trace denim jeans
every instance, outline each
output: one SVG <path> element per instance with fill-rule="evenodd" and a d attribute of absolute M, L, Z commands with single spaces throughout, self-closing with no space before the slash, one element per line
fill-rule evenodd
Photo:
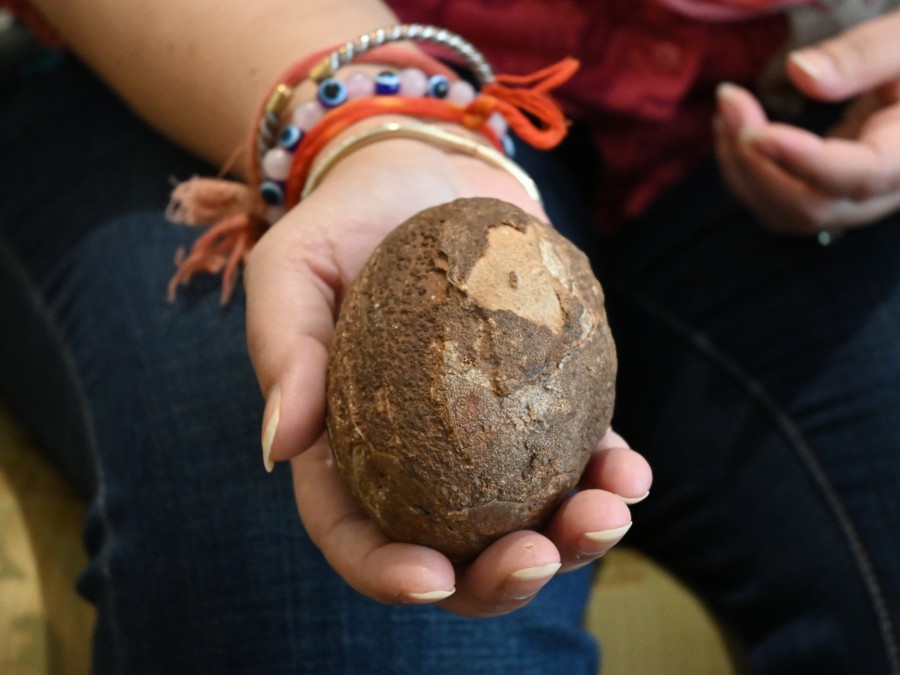
<path fill-rule="evenodd" d="M 599 653 L 581 623 L 592 576 L 589 569 L 557 577 L 527 608 L 502 618 L 469 620 L 429 607 L 389 607 L 367 600 L 341 582 L 305 534 L 296 515 L 287 466 L 267 475 L 261 467 L 259 444 L 262 402 L 246 352 L 242 293 L 220 308 L 216 279 L 200 279 L 173 304 L 165 300 L 173 253 L 197 234 L 163 220 L 169 177 L 214 172 L 156 136 L 76 64 L 70 62 L 9 87 L 0 119 L 0 251 L 4 258 L 0 309 L 2 394 L 92 504 L 84 536 L 90 559 L 78 587 L 99 609 L 94 647 L 95 673 L 470 673 L 530 675 L 596 673 Z M 656 479 L 650 498 L 634 508 L 635 525 L 627 537 L 694 587 L 743 643 L 752 669 L 762 673 L 897 673 L 897 623 L 900 619 L 900 362 L 900 229 L 895 220 L 846 237 L 830 248 L 768 235 L 729 197 L 710 166 L 691 177 L 642 221 L 595 248 L 621 364 L 615 425 L 652 463 Z M 589 249 L 595 246 L 579 191 L 585 169 L 568 154 L 522 153 L 521 161 L 539 180 L 553 221 Z"/>

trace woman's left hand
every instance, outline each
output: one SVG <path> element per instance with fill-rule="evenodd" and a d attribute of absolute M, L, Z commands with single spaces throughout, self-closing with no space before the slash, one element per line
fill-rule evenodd
<path fill-rule="evenodd" d="M 894 11 L 828 40 L 792 53 L 787 60 L 787 74 L 804 95 L 822 101 L 839 101 L 857 97 L 846 110 L 843 120 L 824 137 L 791 125 L 769 121 L 757 99 L 745 89 L 724 83 L 718 93 L 718 113 L 715 125 L 716 149 L 723 175 L 734 193 L 757 214 L 765 226 L 779 233 L 812 235 L 868 225 L 900 208 L 900 51 L 897 47 L 897 37 L 900 33 L 900 11 Z"/>

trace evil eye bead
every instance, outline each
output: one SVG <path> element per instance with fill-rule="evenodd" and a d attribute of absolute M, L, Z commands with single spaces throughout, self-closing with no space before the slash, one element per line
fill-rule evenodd
<path fill-rule="evenodd" d="M 450 85 L 448 78 L 443 75 L 437 74 L 431 76 L 428 81 L 427 95 L 440 99 L 446 98 L 449 93 Z"/>
<path fill-rule="evenodd" d="M 375 95 L 396 95 L 400 90 L 401 81 L 398 74 L 390 71 L 383 71 L 378 74 L 375 79 Z"/>
<path fill-rule="evenodd" d="M 285 196 L 283 185 L 276 181 L 272 180 L 267 180 L 262 182 L 259 189 L 260 195 L 265 202 L 271 206 L 279 206 L 283 205 Z"/>
<path fill-rule="evenodd" d="M 347 90 L 344 84 L 335 78 L 326 78 L 320 84 L 318 90 L 317 98 L 320 104 L 326 108 L 334 108 L 344 103 L 347 99 Z"/>
<path fill-rule="evenodd" d="M 278 137 L 278 143 L 280 147 L 287 151 L 292 153 L 295 152 L 305 133 L 300 128 L 292 124 L 283 128 Z"/>

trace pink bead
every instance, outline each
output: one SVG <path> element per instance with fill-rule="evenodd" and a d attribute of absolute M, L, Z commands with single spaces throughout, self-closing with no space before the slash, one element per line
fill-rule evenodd
<path fill-rule="evenodd" d="M 412 68 L 407 68 L 399 72 L 400 84 L 400 96 L 416 98 L 425 96 L 428 84 L 428 79 L 424 72 L 418 69 Z"/>
<path fill-rule="evenodd" d="M 374 80 L 370 75 L 360 72 L 354 72 L 348 76 L 344 82 L 349 100 L 370 97 L 374 95 Z"/>
<path fill-rule="evenodd" d="M 310 101 L 304 103 L 297 107 L 293 114 L 292 119 L 293 124 L 303 131 L 308 131 L 316 125 L 323 115 L 323 110 L 319 103 L 315 101 Z"/>
<path fill-rule="evenodd" d="M 283 181 L 288 178 L 290 171 L 292 155 L 283 148 L 275 148 L 266 152 L 262 161 L 262 169 L 266 176 L 277 181 Z"/>
<path fill-rule="evenodd" d="M 458 80 L 451 83 L 448 94 L 446 99 L 460 106 L 466 106 L 474 100 L 475 96 L 475 91 L 471 84 L 463 80 Z"/>

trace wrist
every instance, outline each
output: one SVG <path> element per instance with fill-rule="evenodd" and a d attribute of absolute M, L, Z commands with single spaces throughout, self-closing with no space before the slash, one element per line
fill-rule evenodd
<path fill-rule="evenodd" d="M 431 139 L 387 135 L 371 143 L 362 145 L 332 164 L 303 202 L 310 200 L 356 200 L 362 203 L 401 198 L 418 205 L 417 210 L 463 197 L 490 196 L 510 202 L 538 217 L 546 219 L 539 197 L 524 184 L 522 179 L 506 169 L 451 147 L 445 147 Z M 371 131 L 377 131 L 390 123 L 422 125 L 417 119 L 400 116 L 381 116 L 362 121 L 335 139 L 323 153 L 325 157 L 348 140 Z M 436 128 L 491 150 L 487 141 L 465 128 L 457 125 L 442 124 Z"/>

